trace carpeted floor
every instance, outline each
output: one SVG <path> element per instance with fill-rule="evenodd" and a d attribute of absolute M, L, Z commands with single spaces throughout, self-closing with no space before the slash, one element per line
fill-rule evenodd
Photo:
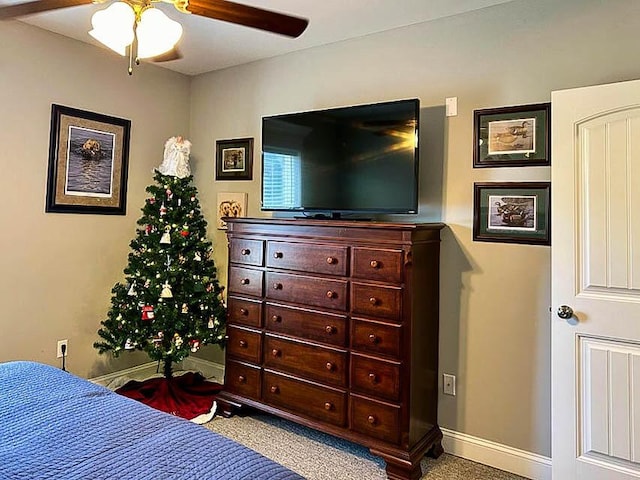
<path fill-rule="evenodd" d="M 203 426 L 249 447 L 297 472 L 309 480 L 385 480 L 384 461 L 370 454 L 366 448 L 269 415 L 254 412 L 249 416 L 235 416 L 228 418 L 217 416 Z M 423 475 L 421 480 L 524 480 L 522 477 L 444 453 L 439 459 L 424 458 L 421 464 Z"/>

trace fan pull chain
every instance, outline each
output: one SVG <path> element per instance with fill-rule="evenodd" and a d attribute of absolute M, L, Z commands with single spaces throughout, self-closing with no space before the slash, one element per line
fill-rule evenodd
<path fill-rule="evenodd" d="M 129 48 L 129 59 L 128 74 L 131 76 L 133 72 L 133 46 L 132 44 Z"/>

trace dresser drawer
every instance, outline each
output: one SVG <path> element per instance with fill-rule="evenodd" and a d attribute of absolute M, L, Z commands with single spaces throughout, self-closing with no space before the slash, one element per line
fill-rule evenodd
<path fill-rule="evenodd" d="M 347 403 L 347 393 L 290 378 L 271 372 L 265 371 L 263 379 L 263 399 L 268 404 L 294 412 L 302 415 L 338 426 L 346 425 Z"/>
<path fill-rule="evenodd" d="M 258 266 L 263 266 L 264 256 L 264 242 L 259 240 L 233 238 L 230 240 L 229 253 L 229 262 L 234 263 Z"/>
<path fill-rule="evenodd" d="M 347 352 L 345 351 L 311 344 L 307 344 L 265 334 L 263 360 L 264 366 L 306 377 L 310 379 L 333 385 L 346 386 L 347 382 Z"/>
<path fill-rule="evenodd" d="M 259 297 L 262 296 L 263 290 L 263 271 L 239 267 L 230 267 L 228 283 L 229 292 L 255 296 Z"/>
<path fill-rule="evenodd" d="M 260 327 L 261 325 L 262 302 L 258 301 L 229 296 L 228 301 L 228 310 L 227 308 L 229 322 L 239 324 L 256 327 Z"/>
<path fill-rule="evenodd" d="M 399 401 L 400 397 L 400 362 L 387 361 L 359 355 L 351 353 L 351 389 L 387 400 Z"/>
<path fill-rule="evenodd" d="M 359 247 L 354 247 L 352 251 L 353 260 L 352 277 L 356 278 L 393 283 L 401 283 L 402 278 L 403 256 L 403 250 L 379 249 Z"/>
<path fill-rule="evenodd" d="M 265 308 L 265 328 L 271 331 L 322 342 L 338 346 L 346 346 L 346 316 L 335 314 L 318 312 L 272 304 L 267 304 Z"/>
<path fill-rule="evenodd" d="M 402 287 L 382 286 L 352 282 L 351 291 L 351 298 L 352 312 L 359 315 L 372 316 L 397 320 L 401 320 L 401 309 Z"/>
<path fill-rule="evenodd" d="M 293 243 L 273 241 L 267 241 L 267 258 L 266 262 L 268 267 L 302 271 L 312 273 L 330 274 L 342 276 L 346 276 L 347 270 L 348 247 L 339 245 L 322 245 L 303 243 Z"/>
<path fill-rule="evenodd" d="M 255 363 L 259 363 L 261 358 L 261 333 L 258 331 L 251 330 L 231 325 L 227 325 L 227 336 L 228 338 L 226 348 L 228 355 L 235 358 L 244 360 Z"/>
<path fill-rule="evenodd" d="M 399 443 L 400 410 L 399 406 L 381 402 L 374 401 L 356 396 L 351 394 L 351 427 L 354 431 L 395 444 Z"/>
<path fill-rule="evenodd" d="M 225 365 L 225 371 L 224 390 L 239 395 L 259 400 L 261 383 L 260 378 L 260 368 L 255 366 L 246 365 L 232 360 L 228 360 Z"/>
<path fill-rule="evenodd" d="M 360 351 L 390 356 L 398 358 L 401 352 L 401 335 L 402 327 L 398 325 L 359 319 L 352 319 L 351 326 L 351 347 Z"/>
<path fill-rule="evenodd" d="M 269 299 L 305 304 L 305 305 L 321 307 L 337 310 L 346 310 L 347 302 L 347 281 L 297 275 L 267 272 L 266 277 L 265 292 L 265 296 Z"/>

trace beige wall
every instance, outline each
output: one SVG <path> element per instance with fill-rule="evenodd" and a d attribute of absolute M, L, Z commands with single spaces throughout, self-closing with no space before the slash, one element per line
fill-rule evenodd
<path fill-rule="evenodd" d="M 160 164 L 165 140 L 172 135 L 188 134 L 190 78 L 153 66 L 139 66 L 131 78 L 126 74 L 127 60 L 109 52 L 17 22 L 1 22 L 0 27 L 0 108 L 2 113 L 0 133 L 0 196 L 2 203 L 0 210 L 0 302 L 3 306 L 0 315 L 0 361 L 28 358 L 57 366 L 56 340 L 69 338 L 68 369 L 86 377 L 149 360 L 145 355 L 128 355 L 113 364 L 107 355 L 99 356 L 93 346 L 100 321 L 106 317 L 113 285 L 121 279 L 145 195 L 145 187 L 152 182 L 152 168 Z M 44 214 L 48 158 L 51 103 L 60 104 L 132 120 L 127 216 Z"/>
<path fill-rule="evenodd" d="M 448 226 L 442 242 L 440 371 L 457 375 L 457 397 L 440 396 L 439 415 L 441 426 L 546 456 L 550 456 L 550 321 L 550 247 L 472 242 L 472 203 L 473 181 L 548 181 L 551 173 L 547 167 L 472 169 L 472 126 L 474 109 L 550 101 L 552 90 L 640 77 L 640 12 L 637 0 L 520 0 L 504 5 L 292 54 L 195 77 L 192 84 L 191 135 L 197 182 L 208 217 L 213 219 L 217 191 L 248 191 L 250 216 L 259 215 L 260 121 L 262 115 L 419 96 L 421 100 L 421 206 L 415 221 L 443 220 Z M 247 136 L 256 138 L 254 177 L 253 182 L 214 182 L 214 140 Z M 445 119 L 444 102 L 447 96 L 458 96 L 459 116 Z M 225 250 L 219 247 L 215 260 L 222 271 L 226 265 Z M 217 245 L 224 245 L 223 233 L 211 231 Z"/>
<path fill-rule="evenodd" d="M 549 101 L 552 90 L 640 77 L 640 6 L 636 0 L 520 0 L 501 6 L 296 53 L 190 79 L 156 67 L 141 65 L 129 78 L 125 60 L 105 51 L 13 21 L 0 24 L 0 102 L 2 114 L 0 133 L 0 195 L 3 200 L 0 210 L 0 303 L 0 360 L 31 359 L 56 365 L 55 340 L 69 338 L 69 370 L 86 377 L 147 361 L 145 355 L 134 355 L 113 363 L 92 348 L 98 326 L 108 310 L 111 286 L 120 280 L 153 167 L 159 164 L 165 139 L 182 132 L 193 140 L 192 164 L 222 277 L 227 277 L 224 234 L 214 228 L 217 191 L 249 192 L 249 215 L 259 216 L 260 124 L 261 115 L 411 97 L 421 98 L 421 212 L 408 220 L 446 222 L 449 228 L 443 233 L 440 356 L 441 371 L 458 376 L 457 397 L 440 397 L 440 423 L 444 427 L 544 455 L 550 455 L 550 264 L 549 247 L 471 242 L 473 181 L 549 180 L 549 168 L 472 169 L 472 111 L 479 108 Z M 51 102 L 130 119 L 132 124 L 127 216 L 44 214 Z M 256 138 L 254 182 L 213 182 L 215 139 L 247 137 Z M 451 95 L 459 98 L 459 116 L 444 118 L 444 99 Z M 205 358 L 221 359 L 218 349 L 204 351 Z"/>

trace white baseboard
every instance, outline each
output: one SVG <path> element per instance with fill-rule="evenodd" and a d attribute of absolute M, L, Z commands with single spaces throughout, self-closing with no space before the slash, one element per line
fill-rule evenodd
<path fill-rule="evenodd" d="M 551 459 L 547 457 L 444 428 L 441 428 L 443 435 L 443 445 L 445 452 L 460 457 L 522 476 L 534 480 L 551 480 Z M 119 379 L 144 379 L 156 374 L 157 362 L 150 362 L 141 365 L 90 379 L 90 381 L 104 385 L 109 385 Z M 195 357 L 187 357 L 175 370 L 200 371 L 206 378 L 223 384 L 224 374 L 224 365 Z"/>
<path fill-rule="evenodd" d="M 224 380 L 224 365 L 199 358 L 190 356 L 183 360 L 182 365 L 182 370 L 195 371 L 199 371 L 206 379 L 222 384 Z"/>
<path fill-rule="evenodd" d="M 506 471 L 534 480 L 551 480 L 551 458 L 511 447 L 501 444 L 444 428 L 441 428 L 443 435 L 443 445 L 445 452 L 476 462 Z"/>
<path fill-rule="evenodd" d="M 157 366 L 157 362 L 149 362 L 144 364 L 143 364 L 96 377 L 88 379 L 91 382 L 106 386 L 110 384 L 117 379 L 122 378 L 130 378 L 141 379 L 149 377 L 156 374 Z"/>
<path fill-rule="evenodd" d="M 157 362 L 149 362 L 137 366 L 121 370 L 97 377 L 88 380 L 92 382 L 115 389 L 132 379 L 141 380 L 157 375 L 158 366 Z M 179 372 L 180 370 L 201 372 L 203 376 L 212 381 L 223 383 L 224 375 L 224 366 L 220 364 L 195 357 L 188 357 L 175 367 L 174 372 Z"/>

